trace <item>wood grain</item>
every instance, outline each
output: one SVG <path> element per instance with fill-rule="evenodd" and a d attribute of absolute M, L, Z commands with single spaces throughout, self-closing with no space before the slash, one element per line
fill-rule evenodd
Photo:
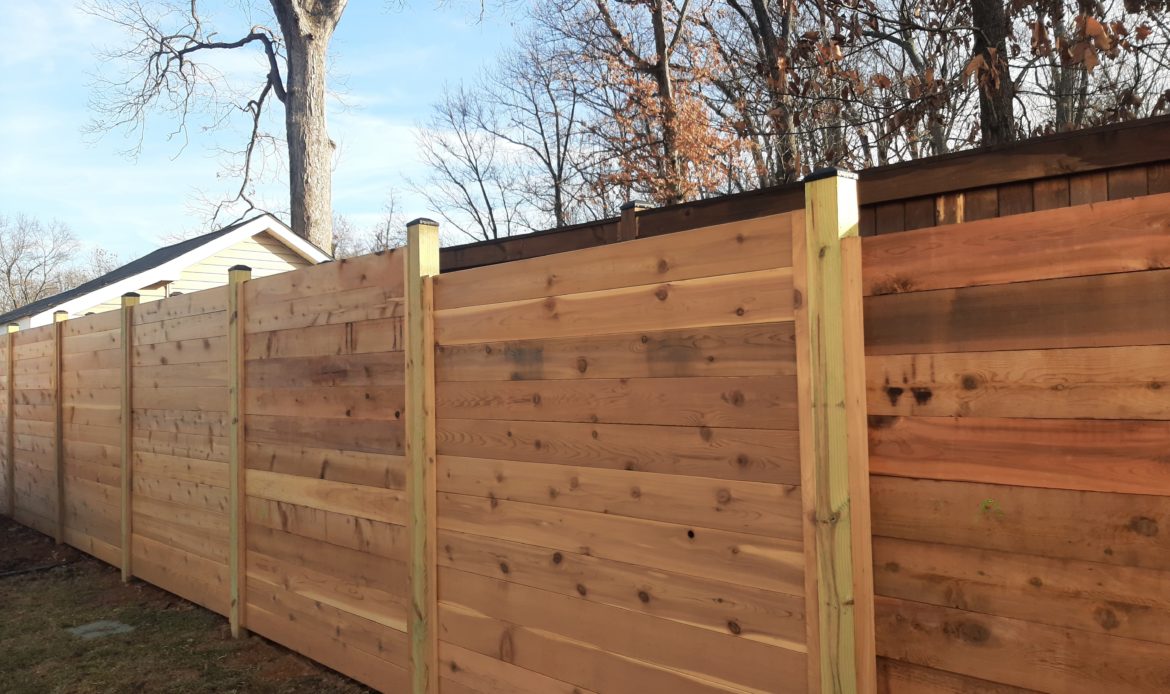
<path fill-rule="evenodd" d="M 882 354 L 1148 345 L 1170 343 L 1170 269 L 1100 275 L 866 297 L 865 306 L 865 341 L 867 355 Z"/>
<path fill-rule="evenodd" d="M 435 312 L 435 340 L 440 345 L 452 345 L 520 339 L 562 338 L 595 334 L 628 332 L 648 327 L 663 330 L 707 327 L 717 325 L 765 323 L 791 319 L 791 270 L 779 269 L 737 274 L 517 301 L 483 307 L 469 307 Z"/>
<path fill-rule="evenodd" d="M 1155 269 L 1170 266 L 1170 196 L 1165 194 L 1019 215 L 1008 218 L 996 218 L 866 239 L 862 244 L 864 287 L 867 295 L 896 293 Z"/>

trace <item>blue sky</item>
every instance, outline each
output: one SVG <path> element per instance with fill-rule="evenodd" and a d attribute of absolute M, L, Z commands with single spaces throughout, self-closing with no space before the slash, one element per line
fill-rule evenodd
<path fill-rule="evenodd" d="M 220 178 L 219 149 L 239 146 L 243 137 L 241 129 L 227 128 L 206 132 L 193 126 L 187 147 L 166 137 L 173 123 L 163 115 L 155 119 L 136 160 L 122 154 L 131 143 L 117 132 L 98 140 L 82 131 L 91 118 L 89 101 L 100 48 L 117 45 L 122 36 L 115 27 L 77 10 L 74 0 L 39 0 L 35 2 L 0 2 L 0 214 L 23 214 L 66 222 L 86 244 L 107 247 L 126 261 L 161 245 L 165 236 L 203 230 L 207 218 L 199 196 L 214 197 L 232 184 Z M 514 30 L 509 17 L 492 14 L 480 18 L 478 2 L 404 2 L 400 8 L 382 0 L 351 0 L 333 41 L 330 81 L 337 94 L 330 104 L 330 133 L 341 149 L 334 174 L 334 207 L 362 227 L 380 218 L 389 191 L 393 190 L 401 213 L 409 217 L 432 214 L 407 183 L 421 178 L 413 132 L 446 84 L 473 77 L 511 43 Z M 232 1 L 201 2 L 224 38 L 245 34 L 248 28 Z M 257 86 L 264 72 L 258 54 L 243 53 L 219 59 L 218 67 L 243 87 L 255 72 Z M 275 196 L 283 191 L 283 184 L 266 190 Z"/>

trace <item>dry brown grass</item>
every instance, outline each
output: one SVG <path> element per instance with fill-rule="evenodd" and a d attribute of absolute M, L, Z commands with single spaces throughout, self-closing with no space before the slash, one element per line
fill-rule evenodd
<path fill-rule="evenodd" d="M 0 517 L 0 693 L 13 694 L 144 692 L 205 693 L 247 692 L 301 694 L 325 692 L 358 693 L 370 690 L 256 635 L 239 641 L 231 640 L 226 619 L 140 581 L 124 587 L 118 570 L 71 548 L 55 546 L 51 539 Z M 116 620 L 136 627 L 130 634 L 83 642 L 65 629 L 100 620 Z M 9 573 L 51 566 L 27 573 Z"/>

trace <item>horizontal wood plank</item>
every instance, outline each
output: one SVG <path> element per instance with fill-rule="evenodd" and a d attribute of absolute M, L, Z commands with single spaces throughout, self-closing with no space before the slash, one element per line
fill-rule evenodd
<path fill-rule="evenodd" d="M 435 395 L 437 411 L 442 418 L 494 419 L 567 422 L 598 422 L 635 424 L 781 429 L 796 430 L 797 424 L 795 376 L 771 377 L 606 379 L 576 380 L 448 382 L 438 384 Z"/>
<path fill-rule="evenodd" d="M 442 455 L 570 465 L 796 485 L 800 479 L 797 432 L 777 430 L 606 424 L 439 419 L 437 423 L 437 452 Z"/>
<path fill-rule="evenodd" d="M 792 269 L 762 271 L 560 296 L 522 300 L 500 304 L 435 311 L 435 339 L 437 344 L 448 345 L 523 339 L 557 338 L 628 332 L 649 328 L 660 330 L 698 328 L 719 325 L 739 325 L 790 320 L 792 316 Z"/>
<path fill-rule="evenodd" d="M 717 326 L 694 329 L 637 332 L 622 334 L 546 340 L 517 340 L 437 347 L 436 380 L 441 381 L 518 381 L 559 379 L 757 376 L 789 376 L 795 374 L 794 332 L 791 321 L 743 326 Z"/>
<path fill-rule="evenodd" d="M 1061 489 L 1170 496 L 1170 462 L 1166 458 L 1166 443 L 1170 438 L 1170 421 L 1015 419 L 991 419 L 960 417 L 869 417 L 869 461 L 871 474 Z"/>
<path fill-rule="evenodd" d="M 866 297 L 864 305 L 866 353 L 870 355 L 1170 344 L 1170 270 L 1146 271 Z"/>
<path fill-rule="evenodd" d="M 1164 194 L 1002 217 L 867 238 L 863 243 L 863 288 L 867 295 L 884 294 L 1157 269 L 1170 266 L 1170 195 Z"/>
<path fill-rule="evenodd" d="M 624 244 L 604 246 L 551 256 L 546 256 L 440 275 L 435 281 L 435 305 L 438 310 L 667 282 L 791 266 L 791 215 L 781 214 L 713 226 L 662 237 L 639 239 Z"/>

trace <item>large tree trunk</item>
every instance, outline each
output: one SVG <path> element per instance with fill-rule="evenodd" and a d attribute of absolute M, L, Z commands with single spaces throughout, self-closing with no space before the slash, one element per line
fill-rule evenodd
<path fill-rule="evenodd" d="M 795 2 L 784 2 L 783 17 L 779 34 L 775 31 L 767 0 L 752 0 L 752 7 L 756 20 L 756 28 L 759 33 L 756 43 L 763 49 L 764 66 L 770 101 L 769 117 L 773 128 L 773 136 L 778 144 L 779 155 L 775 163 L 777 167 L 773 173 L 776 183 L 790 182 L 799 179 L 801 172 L 801 161 L 795 123 L 795 108 L 793 98 L 788 89 L 788 79 L 781 67 L 782 63 L 790 64 L 791 33 L 795 20 Z"/>
<path fill-rule="evenodd" d="M 308 3 L 304 0 L 270 0 L 281 27 L 287 53 L 286 99 L 285 104 L 289 173 L 291 226 L 293 231 L 323 249 L 330 249 L 332 244 L 331 174 L 334 145 L 328 135 L 326 123 L 326 52 L 334 29 L 345 6 L 346 1 Z M 313 12 L 305 8 L 307 4 L 315 5 Z"/>
<path fill-rule="evenodd" d="M 973 55 L 984 57 L 988 67 L 995 73 L 995 79 L 989 75 L 979 82 L 982 145 L 991 145 L 1009 142 L 1015 140 L 1014 90 L 1007 59 L 1007 39 L 1009 28 L 1007 10 L 1003 0 L 972 0 L 972 17 L 974 28 Z"/>
<path fill-rule="evenodd" d="M 670 60 L 671 52 L 666 33 L 665 18 L 665 3 L 661 0 L 653 0 L 650 5 L 655 46 L 656 60 L 654 70 L 662 116 L 663 134 L 662 132 L 665 187 L 664 204 L 674 204 L 683 202 L 682 182 L 685 174 L 678 150 L 678 120 L 672 80 Z"/>

